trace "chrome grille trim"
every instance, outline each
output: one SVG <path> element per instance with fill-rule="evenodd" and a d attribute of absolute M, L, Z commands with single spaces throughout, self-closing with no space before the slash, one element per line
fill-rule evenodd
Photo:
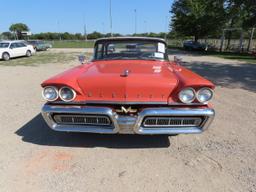
<path fill-rule="evenodd" d="M 111 121 L 110 121 L 109 117 L 105 116 L 94 115 L 78 114 L 55 114 L 57 115 L 53 115 L 53 119 L 59 124 L 74 125 L 85 125 L 102 126 L 109 126 L 111 125 Z"/>
<path fill-rule="evenodd" d="M 187 134 L 200 133 L 207 129 L 208 127 L 211 123 L 214 117 L 215 113 L 213 109 L 209 108 L 198 109 L 184 108 L 173 108 L 161 107 L 159 108 L 147 108 L 141 111 L 138 115 L 138 119 L 135 125 L 134 131 L 138 134 L 152 134 L 150 135 L 157 134 Z M 144 119 L 149 118 L 151 117 L 160 118 L 162 118 L 160 122 L 162 124 L 166 124 L 167 122 L 167 118 L 175 117 L 179 118 L 183 118 L 183 125 L 184 124 L 188 124 L 181 126 L 177 125 L 169 126 L 160 126 L 148 127 L 143 125 L 144 123 Z M 195 118 L 193 117 L 197 117 L 201 118 L 201 121 L 199 125 L 195 126 L 189 126 L 190 122 L 189 121 L 190 118 Z M 179 124 L 179 121 L 175 121 L 175 118 L 173 122 L 172 120 L 172 124 Z M 154 119 L 149 119 L 152 121 L 151 124 L 154 123 Z M 189 119 L 184 119 L 185 118 L 183 117 L 187 118 Z M 169 124 L 169 120 L 168 118 L 168 122 Z"/>
<path fill-rule="evenodd" d="M 189 127 L 198 126 L 201 124 L 202 120 L 202 118 L 200 117 L 145 117 L 143 121 L 142 126 L 145 127 L 149 128 L 150 127 L 185 127 L 183 126 Z"/>
<path fill-rule="evenodd" d="M 139 114 L 133 116 L 117 114 L 114 109 L 110 107 L 88 106 L 53 105 L 45 104 L 42 109 L 42 113 L 43 117 L 50 128 L 56 131 L 73 132 L 102 133 L 107 134 L 111 134 L 122 133 L 150 135 L 159 134 L 185 134 L 200 133 L 207 129 L 211 123 L 214 118 L 215 113 L 213 109 L 207 107 L 194 109 L 194 108 L 161 107 L 145 108 L 138 113 Z M 143 119 L 152 117 L 158 117 L 158 124 L 179 124 L 179 121 L 175 120 L 171 120 L 168 118 L 175 117 L 183 118 L 183 124 L 186 124 L 186 126 L 160 127 L 147 127 L 143 126 Z M 87 120 L 84 120 L 84 116 L 108 117 L 111 123 L 112 124 L 104 126 L 92 125 L 86 125 L 82 124 Z M 60 114 L 71 115 L 69 114 L 77 116 L 75 119 L 65 116 L 61 121 L 69 122 L 73 121 L 77 124 L 67 124 L 57 123 L 55 119 L 54 120 L 54 115 L 62 115 Z M 187 126 L 194 123 L 190 119 L 190 118 L 198 117 L 202 120 L 199 126 Z M 103 124 L 105 120 L 98 119 L 98 123 L 99 122 Z M 95 122 L 95 118 L 94 120 L 89 119 L 87 123 Z M 151 121 L 154 123 L 154 119 L 149 119 Z M 184 120 L 184 117 L 189 118 Z"/>
<path fill-rule="evenodd" d="M 56 131 L 73 132 L 81 132 L 94 133 L 113 134 L 118 132 L 119 128 L 113 112 L 111 108 L 105 107 L 96 107 L 82 106 L 52 105 L 45 104 L 42 109 L 42 114 L 44 118 L 49 126 L 51 128 Z M 107 117 L 111 123 L 108 125 L 89 124 L 91 120 L 92 119 L 88 120 L 88 124 L 83 124 L 84 120 L 79 117 L 90 117 L 94 116 L 99 117 Z M 60 115 L 64 115 L 72 115 L 77 117 L 78 118 L 74 119 L 65 116 L 63 120 L 67 122 L 68 121 L 72 121 L 76 122 L 75 124 L 61 123 L 57 123 L 58 119 L 56 120 L 53 116 Z M 106 124 L 102 120 L 98 119 L 98 121 L 102 124 Z"/>

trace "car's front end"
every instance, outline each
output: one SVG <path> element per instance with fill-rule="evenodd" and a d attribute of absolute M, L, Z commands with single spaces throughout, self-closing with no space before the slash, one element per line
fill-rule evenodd
<path fill-rule="evenodd" d="M 46 51 L 48 48 L 46 44 L 44 43 L 38 43 L 37 46 L 36 46 L 38 51 Z"/>
<path fill-rule="evenodd" d="M 42 114 L 48 125 L 55 131 L 78 132 L 103 133 L 146 134 L 181 134 L 200 133 L 206 129 L 211 123 L 214 117 L 214 111 L 208 103 L 213 96 L 213 91 L 214 85 L 205 79 L 174 63 L 170 62 L 166 59 L 165 53 L 164 42 L 153 39 L 143 39 L 138 42 L 136 48 L 131 50 L 131 44 L 129 41 L 128 51 L 119 45 L 112 39 L 110 43 L 108 40 L 97 41 L 96 46 L 96 53 L 98 47 L 102 47 L 101 43 L 111 45 L 111 49 L 106 49 L 109 53 L 108 58 L 101 59 L 96 54 L 93 61 L 83 65 L 74 68 L 50 79 L 42 83 L 43 91 L 43 96 L 47 101 L 42 110 Z M 156 42 L 158 53 L 153 55 L 158 58 L 128 59 L 118 59 L 121 54 L 125 54 L 125 58 L 134 54 L 138 55 L 138 50 L 148 50 L 152 51 L 152 45 Z M 110 58 L 110 55 L 116 57 L 117 59 Z M 132 43 L 136 42 L 137 39 L 133 39 Z M 143 53 L 143 57 L 149 54 Z M 118 49 L 121 51 L 119 55 Z M 127 39 L 122 41 L 127 42 Z"/>
<path fill-rule="evenodd" d="M 55 131 L 76 132 L 105 133 L 141 134 L 183 134 L 202 133 L 210 124 L 214 117 L 214 110 L 208 107 L 198 108 L 185 108 L 174 106 L 151 107 L 149 106 L 140 108 L 139 112 L 131 114 L 122 114 L 115 112 L 118 110 L 139 110 L 135 106 L 129 105 L 126 107 L 122 104 L 119 109 L 108 106 L 72 105 L 71 106 L 61 105 L 53 105 L 45 104 L 42 110 L 43 116 L 49 126 Z"/>
<path fill-rule="evenodd" d="M 46 50 L 52 48 L 52 44 L 51 44 L 48 42 L 44 42 Z"/>
<path fill-rule="evenodd" d="M 29 45 L 30 43 L 31 47 L 32 45 L 34 49 L 36 51 L 44 51 L 48 49 L 49 47 L 50 46 L 43 41 L 35 40 L 29 40 L 31 41 L 27 41 Z"/>
<path fill-rule="evenodd" d="M 6 58 L 4 57 L 8 56 L 8 60 L 10 56 L 9 51 L 10 42 L 8 41 L 1 41 L 0 44 L 0 60 L 6 60 Z"/>

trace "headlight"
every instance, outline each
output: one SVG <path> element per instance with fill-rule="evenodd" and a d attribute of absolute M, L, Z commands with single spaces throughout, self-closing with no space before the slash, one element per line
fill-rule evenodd
<path fill-rule="evenodd" d="M 209 88 L 201 88 L 197 93 L 197 100 L 202 103 L 205 103 L 212 99 L 213 95 L 213 91 Z"/>
<path fill-rule="evenodd" d="M 179 96 L 180 101 L 182 101 L 184 103 L 189 103 L 193 102 L 196 96 L 195 91 L 193 88 L 185 88 L 187 89 L 182 89 L 184 90 L 180 91 Z"/>
<path fill-rule="evenodd" d="M 55 101 L 58 97 L 58 92 L 56 88 L 51 86 L 47 86 L 46 88 L 45 86 L 42 92 L 42 95 L 45 100 L 50 101 Z"/>
<path fill-rule="evenodd" d="M 62 100 L 67 102 L 70 101 L 74 100 L 74 99 L 76 96 L 76 92 L 72 89 L 68 87 L 62 87 L 59 91 L 59 95 Z"/>

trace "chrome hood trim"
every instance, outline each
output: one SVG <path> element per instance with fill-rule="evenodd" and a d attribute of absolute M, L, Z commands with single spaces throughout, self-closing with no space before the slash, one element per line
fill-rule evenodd
<path fill-rule="evenodd" d="M 99 100 L 89 100 L 85 101 L 73 101 L 69 102 L 59 101 L 49 102 L 49 104 L 55 104 L 72 105 L 78 105 L 95 104 L 101 104 L 126 105 L 159 105 L 176 106 L 205 106 L 208 104 L 200 103 L 187 103 L 189 104 L 174 102 L 170 103 L 162 101 L 150 102 L 152 101 L 117 101 Z"/>

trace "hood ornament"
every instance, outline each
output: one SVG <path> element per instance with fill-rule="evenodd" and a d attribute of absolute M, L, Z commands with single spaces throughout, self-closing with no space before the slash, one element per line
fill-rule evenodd
<path fill-rule="evenodd" d="M 130 71 L 126 69 L 127 70 L 124 70 L 122 74 L 119 76 L 123 77 L 127 77 L 129 75 Z"/>
<path fill-rule="evenodd" d="M 135 109 L 134 109 L 130 106 L 127 108 L 123 106 L 121 106 L 121 109 L 116 109 L 116 112 L 121 113 L 126 113 L 124 114 L 131 113 L 135 113 L 139 110 Z"/>

